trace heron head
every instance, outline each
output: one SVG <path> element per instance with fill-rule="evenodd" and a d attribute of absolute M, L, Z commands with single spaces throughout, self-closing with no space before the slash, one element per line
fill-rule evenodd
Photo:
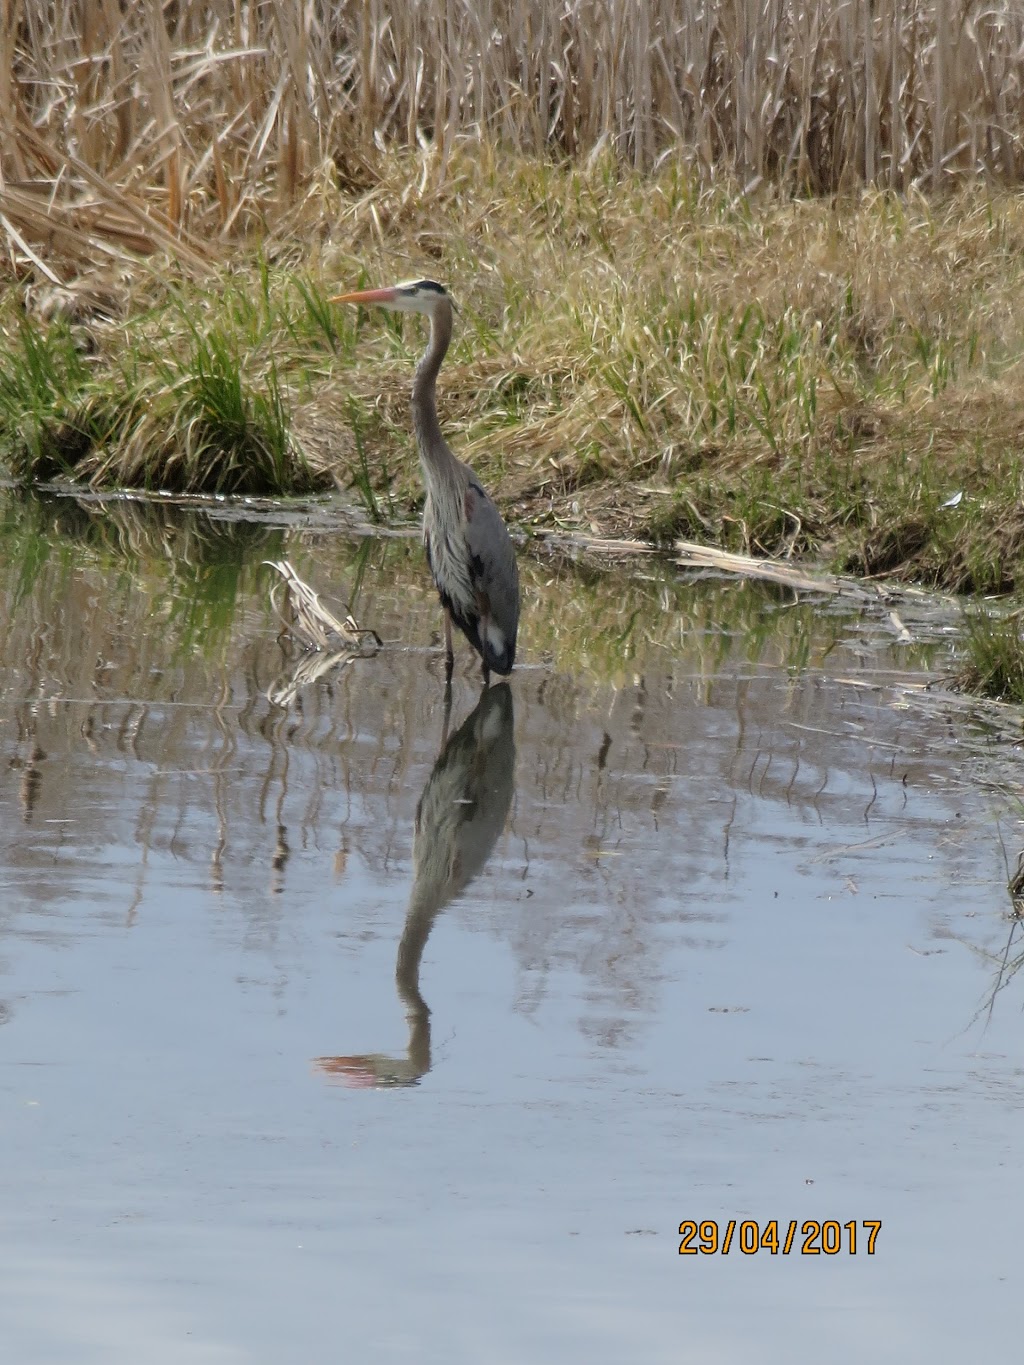
<path fill-rule="evenodd" d="M 452 301 L 444 286 L 432 280 L 420 279 L 400 283 L 392 287 L 351 292 L 332 297 L 330 302 L 380 306 L 397 312 L 414 312 L 432 315 L 443 300 L 452 307 Z"/>

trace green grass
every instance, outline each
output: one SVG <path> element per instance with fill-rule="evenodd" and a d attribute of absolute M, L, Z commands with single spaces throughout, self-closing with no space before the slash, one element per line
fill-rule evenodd
<path fill-rule="evenodd" d="M 310 462 L 292 428 L 293 399 L 276 357 L 283 336 L 300 338 L 294 349 L 324 335 L 301 291 L 293 292 L 298 305 L 288 309 L 288 289 L 278 280 L 281 302 L 271 298 L 269 275 L 257 261 L 252 292 L 230 279 L 222 293 L 173 289 L 152 298 L 119 325 L 89 329 L 58 322 L 41 329 L 9 303 L 6 336 L 0 348 L 0 451 L 12 475 L 24 484 L 66 475 L 100 486 L 122 486 L 196 493 L 294 494 L 333 487 L 329 471 Z"/>
<path fill-rule="evenodd" d="M 955 686 L 962 691 L 996 700 L 1024 704 L 1024 642 L 1020 612 L 999 616 L 986 610 L 972 610 L 965 614 L 965 626 L 962 644 L 964 660 L 955 680 Z"/>
<path fill-rule="evenodd" d="M 376 520 L 413 513 L 423 497 L 408 408 L 411 372 L 427 336 L 423 320 L 331 306 L 334 291 L 423 273 L 446 280 L 460 305 L 453 344 L 438 385 L 443 429 L 523 528 L 580 527 L 669 543 L 679 536 L 753 553 L 818 559 L 846 572 L 898 577 L 974 593 L 1008 592 L 1024 581 L 1024 469 L 1019 453 L 1024 435 L 1024 326 L 1015 302 L 1024 279 L 1024 201 L 978 188 L 941 203 L 868 191 L 833 201 L 789 201 L 769 191 L 746 199 L 726 184 L 703 190 L 679 162 L 642 176 L 603 156 L 581 168 L 456 147 L 443 185 L 429 181 L 429 154 L 382 154 L 375 188 L 363 196 L 324 184 L 317 205 L 331 240 L 294 233 L 234 252 L 202 281 L 140 267 L 105 315 L 82 306 L 69 321 L 43 322 L 32 310 L 34 297 L 12 288 L 0 302 L 0 453 L 22 481 L 67 474 L 91 484 L 193 492 L 298 493 L 343 488 Z"/>
<path fill-rule="evenodd" d="M 292 446 L 289 415 L 275 363 L 271 361 L 265 373 L 261 390 L 249 386 L 243 377 L 243 361 L 230 336 L 214 328 L 194 332 L 184 367 L 167 367 L 162 375 L 168 391 L 177 399 L 168 435 L 172 451 L 168 461 L 182 461 L 181 485 L 199 491 L 235 492 L 304 491 L 313 484 L 305 475 L 305 462 L 301 451 Z"/>
<path fill-rule="evenodd" d="M 356 492 L 370 521 L 374 524 L 382 524 L 389 519 L 389 512 L 382 505 L 375 486 L 378 481 L 372 468 L 363 435 L 365 418 L 361 405 L 355 397 L 350 397 L 347 404 L 347 412 L 356 452 L 356 459 L 350 487 Z M 390 512 L 393 516 L 393 508 L 389 501 Z M 384 483 L 388 482 L 385 470 Z"/>
<path fill-rule="evenodd" d="M 0 347 L 0 452 L 15 476 L 46 477 L 72 469 L 91 444 L 101 428 L 97 413 L 88 402 L 88 369 L 67 325 L 59 323 L 40 329 L 23 316 L 18 318 L 5 344 Z"/>

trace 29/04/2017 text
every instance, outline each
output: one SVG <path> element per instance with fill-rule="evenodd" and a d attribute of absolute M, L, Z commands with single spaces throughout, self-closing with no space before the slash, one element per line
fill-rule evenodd
<path fill-rule="evenodd" d="M 844 1251 L 853 1256 L 861 1251 L 869 1255 L 875 1255 L 877 1237 L 882 1225 L 881 1220 L 820 1221 L 814 1220 L 780 1222 L 774 1219 L 762 1224 L 755 1221 L 730 1219 L 721 1231 L 719 1222 L 714 1220 L 697 1221 L 686 1220 L 679 1223 L 679 1255 L 725 1255 L 735 1248 L 747 1256 L 766 1251 L 770 1254 L 837 1255 Z"/>

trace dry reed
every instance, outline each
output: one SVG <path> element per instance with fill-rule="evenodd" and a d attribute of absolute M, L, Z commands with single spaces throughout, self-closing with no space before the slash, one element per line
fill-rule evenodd
<path fill-rule="evenodd" d="M 329 171 L 345 187 L 364 190 L 374 184 L 376 155 L 387 145 L 432 148 L 431 177 L 443 182 L 456 141 L 480 137 L 522 155 L 583 158 L 609 148 L 622 163 L 649 170 L 663 154 L 684 155 L 699 178 L 822 192 L 862 183 L 903 190 L 914 184 L 934 189 L 971 175 L 1017 184 L 1024 169 L 1024 4 L 1019 0 L 686 0 L 443 0 L 332 0 L 316 6 L 241 0 L 120 5 L 108 0 L 73 5 L 24 0 L 0 9 L 0 229 L 9 262 L 57 283 L 87 262 L 115 261 L 125 253 L 173 248 L 182 262 L 200 269 L 215 239 L 236 237 L 281 221 Z"/>

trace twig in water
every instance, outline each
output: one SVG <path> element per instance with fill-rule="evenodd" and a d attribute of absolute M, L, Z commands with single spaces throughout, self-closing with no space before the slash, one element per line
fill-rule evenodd
<path fill-rule="evenodd" d="M 360 627 L 350 613 L 341 621 L 322 604 L 318 595 L 297 573 L 287 560 L 264 562 L 282 576 L 284 595 L 283 602 L 279 604 L 278 595 L 282 588 L 282 583 L 276 583 L 271 591 L 271 603 L 285 630 L 299 638 L 306 647 L 340 653 L 347 649 L 373 653 L 383 644 L 374 630 Z"/>
<path fill-rule="evenodd" d="M 266 696 L 271 703 L 285 709 L 292 705 L 302 689 L 335 670 L 339 671 L 354 662 L 358 658 L 367 656 L 365 652 L 353 651 L 350 647 L 329 652 L 323 651 L 304 653 L 293 667 L 282 672 L 267 689 Z"/>

